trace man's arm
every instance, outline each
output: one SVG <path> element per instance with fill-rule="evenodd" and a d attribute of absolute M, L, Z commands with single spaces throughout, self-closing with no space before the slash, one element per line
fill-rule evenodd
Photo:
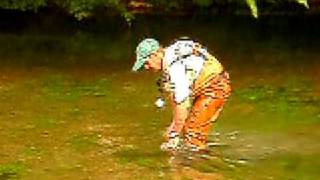
<path fill-rule="evenodd" d="M 185 122 L 189 115 L 190 102 L 190 98 L 189 97 L 187 98 L 183 101 L 179 103 L 176 103 L 171 96 L 170 100 L 171 98 L 173 109 L 173 117 L 172 122 L 167 131 L 165 135 L 166 139 L 177 137 L 181 133 Z"/>
<path fill-rule="evenodd" d="M 173 115 L 172 122 L 167 131 L 165 135 L 166 138 L 173 138 L 179 136 L 183 128 L 185 122 L 188 117 L 189 113 L 190 103 L 190 86 L 189 81 L 187 75 L 186 68 L 185 64 L 180 61 L 175 61 L 178 55 L 180 59 L 181 55 L 183 55 L 192 52 L 192 46 L 186 46 L 190 44 L 184 43 L 176 43 L 168 50 L 178 50 L 172 54 L 166 53 L 167 57 L 165 58 L 169 58 L 169 62 L 174 62 L 168 69 L 168 83 L 167 83 L 169 91 L 171 92 L 170 99 L 172 103 Z"/>

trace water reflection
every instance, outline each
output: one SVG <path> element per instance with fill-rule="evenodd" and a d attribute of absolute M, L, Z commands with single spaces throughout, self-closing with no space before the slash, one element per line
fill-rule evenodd
<path fill-rule="evenodd" d="M 222 156 L 218 154 L 211 151 L 204 153 L 198 153 L 183 151 L 172 153 L 168 159 L 169 163 L 171 176 L 174 180 L 187 179 L 207 179 L 214 180 L 225 179 L 223 173 L 218 170 L 225 166 L 225 162 L 223 161 Z"/>
<path fill-rule="evenodd" d="M 232 131 L 227 133 L 222 133 L 217 132 L 210 135 L 210 142 L 208 142 L 208 150 L 201 152 L 195 152 L 189 151 L 183 148 L 173 152 L 170 152 L 168 159 L 168 163 L 170 167 L 170 176 L 174 179 L 207 179 L 214 180 L 227 179 L 229 174 L 238 171 L 243 167 L 247 166 L 252 158 L 249 153 L 245 153 L 247 149 L 255 150 L 250 146 L 241 146 L 235 145 L 240 142 L 243 143 L 244 139 L 241 135 L 239 137 L 240 131 Z"/>

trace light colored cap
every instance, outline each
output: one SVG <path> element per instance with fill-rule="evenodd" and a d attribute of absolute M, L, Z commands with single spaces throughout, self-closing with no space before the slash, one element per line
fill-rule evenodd
<path fill-rule="evenodd" d="M 133 67 L 132 66 L 132 71 L 137 71 L 143 66 L 150 56 L 150 55 L 158 50 L 160 46 L 159 42 L 157 40 L 150 38 L 146 38 L 148 39 L 145 39 L 139 43 L 136 49 L 136 61 Z"/>

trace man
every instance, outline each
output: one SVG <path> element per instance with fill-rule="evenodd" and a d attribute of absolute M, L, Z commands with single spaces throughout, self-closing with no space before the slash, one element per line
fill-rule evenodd
<path fill-rule="evenodd" d="M 171 102 L 173 111 L 173 119 L 165 134 L 166 142 L 161 145 L 162 150 L 173 151 L 177 150 L 180 145 L 180 137 L 183 137 L 183 146 L 192 151 L 206 151 L 209 129 L 212 123 L 218 118 L 223 106 L 230 94 L 231 90 L 228 74 L 220 63 L 215 57 L 208 53 L 206 49 L 198 43 L 186 38 L 180 39 L 176 41 L 171 45 L 167 47 L 160 46 L 157 40 L 149 38 L 139 43 L 136 50 L 137 58 L 132 70 L 137 71 L 144 66 L 145 70 L 152 70 L 156 72 L 163 72 L 161 81 L 159 82 L 161 92 L 163 90 L 169 94 L 169 98 Z M 161 105 L 161 101 L 158 100 L 157 104 Z"/>

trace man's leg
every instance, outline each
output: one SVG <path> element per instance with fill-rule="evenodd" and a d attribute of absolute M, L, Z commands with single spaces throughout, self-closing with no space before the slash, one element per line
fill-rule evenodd
<path fill-rule="evenodd" d="M 207 148 L 207 144 L 209 131 L 213 121 L 217 119 L 225 101 L 224 99 L 216 99 L 212 97 L 203 95 L 199 97 L 198 97 L 194 103 L 194 105 L 191 110 L 189 117 L 186 121 L 184 128 L 185 144 L 188 147 L 195 150 L 195 151 L 205 149 Z"/>
<path fill-rule="evenodd" d="M 184 126 L 185 144 L 188 146 L 193 147 L 197 149 L 206 149 L 207 145 L 209 130 L 211 126 L 212 122 L 216 121 L 222 109 L 225 102 L 229 97 L 231 92 L 231 88 L 229 78 L 229 74 L 226 72 L 222 73 L 217 79 L 212 79 L 209 86 L 202 90 L 202 94 L 198 95 L 194 102 L 188 118 Z"/>

